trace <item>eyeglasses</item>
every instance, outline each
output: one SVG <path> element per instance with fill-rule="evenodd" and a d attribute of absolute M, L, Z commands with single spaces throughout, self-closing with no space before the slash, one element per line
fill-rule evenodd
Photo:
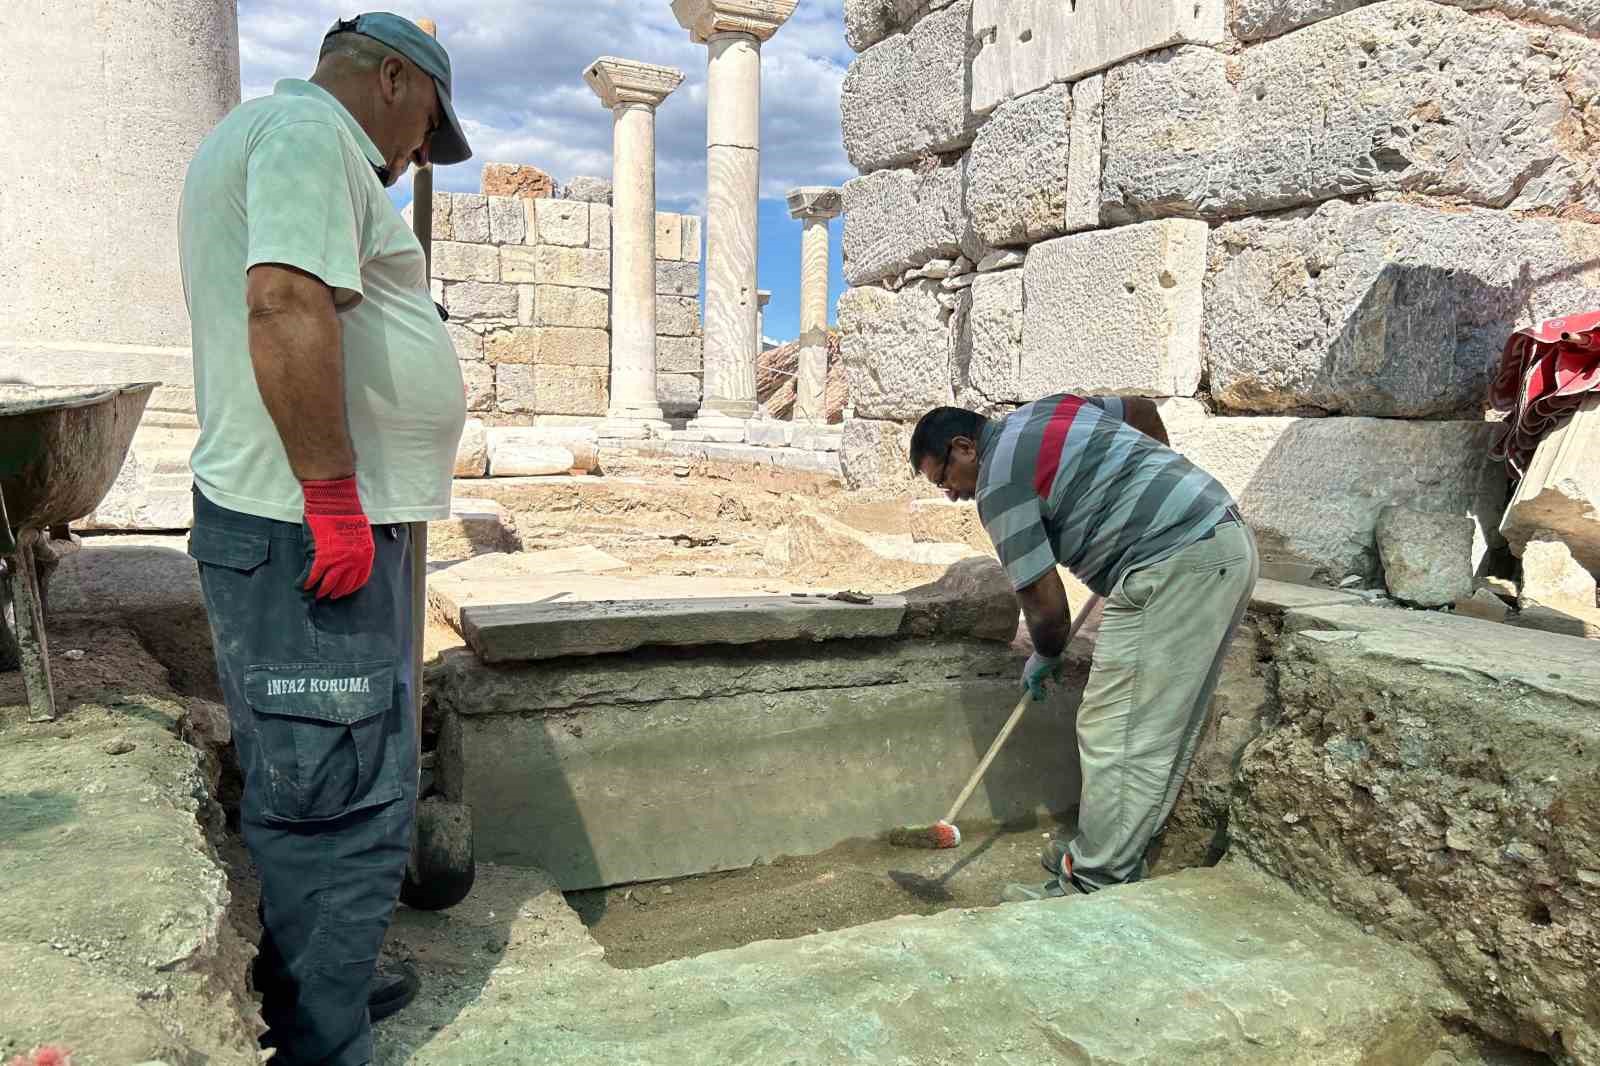
<path fill-rule="evenodd" d="M 945 482 L 948 475 L 948 468 L 953 447 L 953 440 L 947 447 L 944 453 L 941 468 L 940 477 L 934 482 L 934 486 L 944 491 L 946 488 Z"/>

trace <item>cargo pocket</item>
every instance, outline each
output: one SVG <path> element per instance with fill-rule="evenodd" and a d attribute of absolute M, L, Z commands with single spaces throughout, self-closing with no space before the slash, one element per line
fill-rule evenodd
<path fill-rule="evenodd" d="M 268 822 L 310 822 L 336 819 L 350 813 L 390 802 L 401 796 L 399 761 L 386 713 L 395 703 L 394 668 L 391 662 L 371 660 L 346 663 L 293 663 L 251 666 L 245 673 L 245 697 L 253 714 L 258 766 L 254 768 L 262 782 L 262 814 Z"/>
<path fill-rule="evenodd" d="M 239 530 L 213 526 L 196 526 L 191 530 L 188 542 L 188 555 L 201 564 L 220 567 L 248 574 L 267 561 L 270 553 L 268 534 L 263 531 Z"/>

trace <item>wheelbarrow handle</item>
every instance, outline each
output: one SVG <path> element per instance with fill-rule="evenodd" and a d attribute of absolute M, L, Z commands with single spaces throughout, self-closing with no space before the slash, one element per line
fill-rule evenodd
<path fill-rule="evenodd" d="M 0 555 L 9 555 L 15 553 L 17 545 L 12 533 L 5 505 L 3 492 L 0 492 Z"/>

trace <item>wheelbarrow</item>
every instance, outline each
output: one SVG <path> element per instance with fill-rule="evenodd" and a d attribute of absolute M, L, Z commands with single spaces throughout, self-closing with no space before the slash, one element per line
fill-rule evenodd
<path fill-rule="evenodd" d="M 12 580 L 15 602 L 16 636 L 32 720 L 53 720 L 55 710 L 45 630 L 45 588 L 35 556 L 39 542 L 49 529 L 62 527 L 93 512 L 111 488 L 123 464 L 150 395 L 159 382 L 119 385 L 39 386 L 0 384 L 0 551 Z"/>

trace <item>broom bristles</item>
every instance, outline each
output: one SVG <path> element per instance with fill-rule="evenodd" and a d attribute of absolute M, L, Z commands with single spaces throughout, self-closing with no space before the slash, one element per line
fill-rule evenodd
<path fill-rule="evenodd" d="M 960 831 L 955 825 L 941 821 L 931 825 L 919 826 L 904 826 L 889 831 L 887 838 L 889 843 L 895 846 L 934 849 L 948 849 L 958 847 L 961 841 Z"/>

